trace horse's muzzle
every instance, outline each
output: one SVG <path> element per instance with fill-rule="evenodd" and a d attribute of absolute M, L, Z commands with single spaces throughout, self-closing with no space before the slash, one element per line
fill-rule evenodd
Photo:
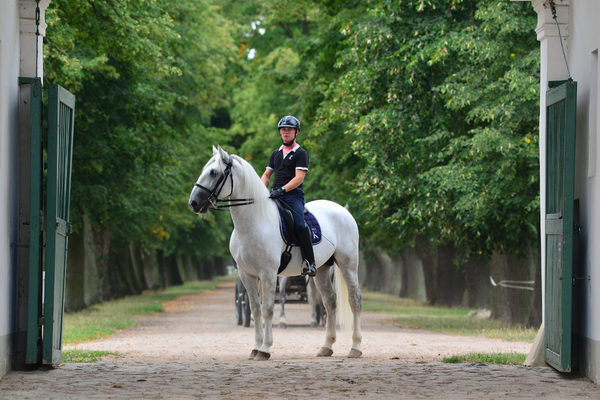
<path fill-rule="evenodd" d="M 197 214 L 204 214 L 208 212 L 210 206 L 210 202 L 206 201 L 205 201 L 201 203 L 195 200 L 190 200 L 190 201 L 188 205 L 193 212 Z"/>

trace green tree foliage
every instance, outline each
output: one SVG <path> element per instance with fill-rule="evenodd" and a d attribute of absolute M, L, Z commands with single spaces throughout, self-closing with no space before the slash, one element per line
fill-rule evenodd
<path fill-rule="evenodd" d="M 341 56 L 339 66 L 347 71 L 331 85 L 326 99 L 319 111 L 318 132 L 328 132 L 334 125 L 347 124 L 345 131 L 352 143 L 351 151 L 367 163 L 356 180 L 356 191 L 368 211 L 370 228 L 379 244 L 398 247 L 420 234 L 440 242 L 463 243 L 468 250 L 489 254 L 502 246 L 517 252 L 536 237 L 536 223 L 539 216 L 537 135 L 539 55 L 531 27 L 535 25 L 535 14 L 527 4 L 503 2 L 442 0 L 419 1 L 378 1 L 363 22 L 350 22 L 343 28 L 351 46 Z"/>
<path fill-rule="evenodd" d="M 203 221 L 193 219 L 186 206 L 190 189 L 201 169 L 200 160 L 207 160 L 216 131 L 209 127 L 212 111 L 227 104 L 224 81 L 226 66 L 235 60 L 235 49 L 226 23 L 209 2 L 193 0 L 173 2 L 162 0 L 98 0 L 90 1 L 56 0 L 47 12 L 48 29 L 46 55 L 46 75 L 48 80 L 65 86 L 77 96 L 73 168 L 72 201 L 75 220 L 84 212 L 89 213 L 97 229 L 110 231 L 115 244 L 126 245 L 130 240 L 176 252 L 178 242 L 192 242 L 186 235 L 212 230 L 216 222 L 213 217 Z M 223 237 L 205 234 L 207 256 L 223 253 L 226 242 Z"/>
<path fill-rule="evenodd" d="M 238 38 L 240 63 L 244 69 L 236 77 L 239 84 L 233 91 L 233 103 L 230 110 L 233 123 L 230 130 L 235 143 L 240 147 L 240 154 L 252 162 L 259 173 L 263 171 L 272 150 L 281 144 L 276 129 L 278 120 L 285 115 L 295 115 L 301 120 L 302 128 L 298 141 L 309 150 L 311 163 L 310 172 L 307 177 L 307 199 L 328 198 L 343 204 L 352 200 L 353 195 L 345 182 L 353 180 L 359 170 L 360 159 L 352 154 L 345 154 L 348 143 L 344 138 L 343 129 L 337 127 L 324 132 L 313 132 L 313 120 L 329 86 L 343 71 L 335 67 L 339 52 L 347 46 L 346 37 L 339 31 L 348 20 L 360 19 L 366 7 L 361 1 L 319 1 L 315 2 L 270 0 L 259 2 L 244 2 L 243 6 L 233 3 L 228 4 L 228 15 L 236 19 L 241 27 Z M 241 20 L 239 7 L 244 7 Z"/>
<path fill-rule="evenodd" d="M 226 213 L 197 220 L 186 208 L 189 191 L 214 145 L 221 144 L 252 162 L 260 175 L 272 150 L 281 143 L 275 125 L 284 114 L 298 116 L 303 124 L 299 142 L 310 151 L 311 169 L 307 177 L 307 198 L 328 198 L 349 205 L 361 224 L 362 234 L 381 246 L 398 249 L 420 235 L 441 243 L 461 243 L 470 251 L 488 254 L 501 247 L 517 251 L 535 237 L 538 214 L 538 46 L 531 31 L 536 16 L 528 4 L 507 1 L 449 0 L 345 1 L 272 0 L 237 2 L 226 0 L 85 0 L 54 0 L 47 12 L 46 78 L 64 86 L 77 95 L 72 207 L 76 215 L 87 211 L 98 228 L 108 230 L 116 243 L 136 242 L 178 253 L 224 254 L 231 226 Z"/>

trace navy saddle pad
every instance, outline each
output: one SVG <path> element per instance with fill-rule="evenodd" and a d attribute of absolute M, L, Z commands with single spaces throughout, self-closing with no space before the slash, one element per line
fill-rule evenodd
<path fill-rule="evenodd" d="M 312 234 L 312 244 L 314 245 L 320 243 L 322 239 L 322 235 L 320 226 L 315 216 L 310 212 L 304 214 L 304 218 L 310 229 Z M 280 229 L 282 237 L 285 243 L 290 246 L 299 246 L 299 244 L 293 242 L 289 234 L 287 227 L 280 210 L 278 208 L 280 220 Z"/>

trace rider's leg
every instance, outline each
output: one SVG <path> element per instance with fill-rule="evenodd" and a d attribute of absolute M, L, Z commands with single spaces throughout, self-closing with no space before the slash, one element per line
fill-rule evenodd
<path fill-rule="evenodd" d="M 314 254 L 312 247 L 312 234 L 309 228 L 305 225 L 304 216 L 304 192 L 300 189 L 296 189 L 286 193 L 280 198 L 292 211 L 294 219 L 294 227 L 296 236 L 298 239 L 304 261 L 302 267 L 301 274 L 304 275 L 314 276 L 316 273 Z"/>
<path fill-rule="evenodd" d="M 303 275 L 316 276 L 316 271 L 314 254 L 312 244 L 312 232 L 309 227 L 305 225 L 301 232 L 296 231 L 296 234 L 299 240 L 302 254 L 305 261 L 302 266 L 301 274 Z"/>

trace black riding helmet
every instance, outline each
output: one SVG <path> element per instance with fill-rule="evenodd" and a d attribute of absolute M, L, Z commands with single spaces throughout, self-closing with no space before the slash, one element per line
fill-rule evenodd
<path fill-rule="evenodd" d="M 294 128 L 298 131 L 300 131 L 300 123 L 298 119 L 292 116 L 285 116 L 279 121 L 278 126 L 278 130 L 283 127 L 287 127 Z"/>

